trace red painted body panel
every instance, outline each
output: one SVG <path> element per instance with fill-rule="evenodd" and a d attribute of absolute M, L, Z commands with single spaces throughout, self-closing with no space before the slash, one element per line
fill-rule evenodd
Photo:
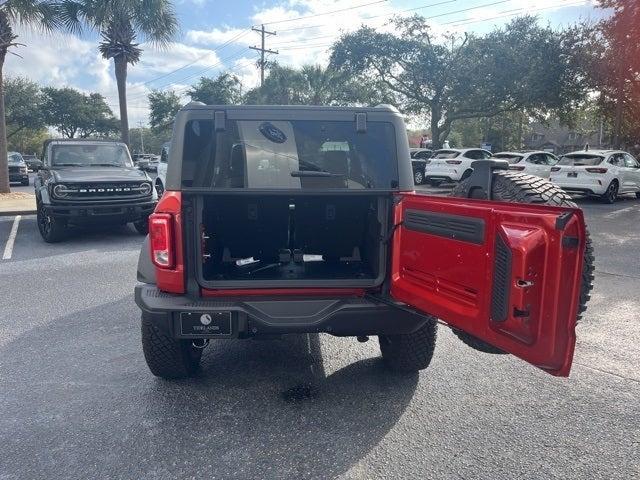
<path fill-rule="evenodd" d="M 164 268 L 156 267 L 156 279 L 158 288 L 163 291 L 171 293 L 185 293 L 185 281 L 184 258 L 182 221 L 182 200 L 180 192 L 166 191 L 156 206 L 155 213 L 162 213 L 171 214 L 173 219 L 174 261 L 174 267 L 170 269 Z"/>
<path fill-rule="evenodd" d="M 443 214 L 450 214 L 484 220 L 484 242 L 477 244 L 409 229 L 401 225 L 395 230 L 392 249 L 391 296 L 425 313 L 432 314 L 451 325 L 518 357 L 554 375 L 567 377 L 571 366 L 575 343 L 575 332 L 585 239 L 585 226 L 581 209 L 425 196 L 410 193 L 403 195 L 394 213 L 395 224 L 401 224 L 407 209 Z M 507 318 L 503 322 L 491 319 L 492 287 L 497 234 L 501 236 L 512 255 Z M 565 212 L 573 212 L 564 229 L 556 229 L 556 219 Z M 572 247 L 562 246 L 565 237 L 573 237 L 578 243 Z"/>

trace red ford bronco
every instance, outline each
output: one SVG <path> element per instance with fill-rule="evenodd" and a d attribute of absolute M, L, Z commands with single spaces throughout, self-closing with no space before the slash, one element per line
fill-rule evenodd
<path fill-rule="evenodd" d="M 450 197 L 434 197 L 415 192 L 406 131 L 402 117 L 393 107 L 357 108 L 290 106 L 210 106 L 190 103 L 178 113 L 170 149 L 165 192 L 149 222 L 149 233 L 139 258 L 136 301 L 142 311 L 142 341 L 145 358 L 152 373 L 163 378 L 185 377 L 197 371 L 202 351 L 212 339 L 247 338 L 270 334 L 323 332 L 339 336 L 378 337 L 383 359 L 393 370 L 416 371 L 427 367 L 434 352 L 437 322 L 447 324 L 462 341 L 477 350 L 494 353 L 510 353 L 554 375 L 568 376 L 574 351 L 576 322 L 586 305 L 593 280 L 593 256 L 582 213 L 564 192 L 543 179 L 509 171 L 501 160 L 475 161 L 472 175 L 458 185 Z"/>

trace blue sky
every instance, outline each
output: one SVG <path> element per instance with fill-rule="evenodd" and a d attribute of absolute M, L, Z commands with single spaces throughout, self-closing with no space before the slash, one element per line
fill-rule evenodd
<path fill-rule="evenodd" d="M 395 15 L 420 14 L 428 18 L 435 34 L 475 32 L 480 34 L 505 23 L 521 14 L 528 13 L 538 15 L 541 23 L 560 27 L 582 19 L 596 20 L 605 14 L 594 7 L 595 0 L 276 0 L 259 2 L 247 0 L 175 0 L 175 7 L 182 28 L 174 43 L 162 51 L 143 43 L 144 52 L 140 63 L 130 68 L 128 82 L 130 124 L 146 123 L 148 115 L 146 95 L 153 89 L 171 89 L 182 95 L 201 75 L 214 76 L 223 70 L 231 70 L 242 79 L 244 89 L 253 88 L 260 78 L 255 64 L 257 53 L 247 47 L 258 44 L 260 35 L 250 30 L 250 26 L 266 23 L 268 29 L 276 31 L 278 35 L 268 38 L 266 47 L 278 50 L 277 60 L 284 64 L 298 66 L 307 63 L 325 63 L 328 55 L 328 45 L 343 32 L 354 30 L 363 24 L 389 31 L 388 20 Z M 81 37 L 60 34 L 45 36 L 31 32 L 21 32 L 20 42 L 27 44 L 16 51 L 21 57 L 10 55 L 7 60 L 5 70 L 8 75 L 23 75 L 45 85 L 72 86 L 87 92 L 96 91 L 104 95 L 117 113 L 117 95 L 112 63 L 101 59 L 96 49 L 97 35 L 89 33 Z"/>

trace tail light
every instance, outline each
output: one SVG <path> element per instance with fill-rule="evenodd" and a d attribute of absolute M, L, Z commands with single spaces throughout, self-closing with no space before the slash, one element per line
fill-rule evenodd
<path fill-rule="evenodd" d="M 511 165 L 509 167 L 510 170 L 523 171 L 525 170 L 525 166 Z"/>
<path fill-rule="evenodd" d="M 559 167 L 552 167 L 551 170 L 551 172 L 557 172 L 561 170 L 561 168 Z"/>
<path fill-rule="evenodd" d="M 185 275 L 182 233 L 183 229 L 182 212 L 182 200 L 180 192 L 166 191 L 156 206 L 155 212 L 149 218 L 149 246 L 152 262 L 156 268 L 156 286 L 162 291 L 172 293 L 181 294 L 185 292 Z"/>
<path fill-rule="evenodd" d="M 605 168 L 586 168 L 586 171 L 590 173 L 605 174 L 607 171 L 607 169 Z"/>
<path fill-rule="evenodd" d="M 462 161 L 460 160 L 446 160 L 446 163 L 449 164 L 454 165 L 458 165 L 462 163 Z"/>
<path fill-rule="evenodd" d="M 160 268 L 170 269 L 174 267 L 175 263 L 175 249 L 173 231 L 173 215 L 164 213 L 154 213 L 149 218 L 149 234 L 152 260 L 155 265 Z"/>

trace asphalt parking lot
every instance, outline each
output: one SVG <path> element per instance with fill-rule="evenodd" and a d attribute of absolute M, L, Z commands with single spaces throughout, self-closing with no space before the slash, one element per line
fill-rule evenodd
<path fill-rule="evenodd" d="M 377 341 L 360 344 L 354 340 L 315 335 L 215 343 L 205 351 L 202 370 L 196 378 L 172 382 L 156 379 L 147 370 L 140 347 L 139 312 L 133 300 L 136 263 L 142 238 L 131 228 L 80 230 L 65 243 L 48 245 L 39 238 L 34 216 L 21 217 L 9 258 L 0 261 L 0 288 L 3 293 L 3 314 L 0 319 L 0 479 L 73 478 L 349 478 L 478 478 L 489 479 L 640 478 L 640 299 L 640 202 L 630 197 L 608 206 L 589 199 L 578 200 L 587 217 L 596 249 L 596 282 L 588 311 L 578 329 L 578 343 L 573 372 L 568 379 L 555 378 L 509 356 L 493 356 L 472 351 L 441 327 L 432 367 L 418 375 L 400 376 L 390 374 L 381 365 Z M 293 403 L 282 394 L 300 385 L 313 385 L 311 397 Z M 0 217 L 0 255 L 16 221 L 13 217 Z"/>

